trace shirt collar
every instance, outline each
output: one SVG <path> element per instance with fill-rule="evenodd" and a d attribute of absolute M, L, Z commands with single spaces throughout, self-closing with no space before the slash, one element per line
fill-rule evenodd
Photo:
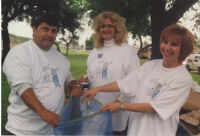
<path fill-rule="evenodd" d="M 115 42 L 113 37 L 112 39 L 108 40 L 104 40 L 104 46 L 107 47 L 111 47 L 115 45 Z"/>

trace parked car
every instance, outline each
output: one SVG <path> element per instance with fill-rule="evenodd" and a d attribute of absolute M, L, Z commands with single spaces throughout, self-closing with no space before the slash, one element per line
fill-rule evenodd
<path fill-rule="evenodd" d="M 188 71 L 198 71 L 199 74 L 200 72 L 200 54 L 190 54 L 185 60 L 183 63 L 183 65 L 184 63 Z"/>

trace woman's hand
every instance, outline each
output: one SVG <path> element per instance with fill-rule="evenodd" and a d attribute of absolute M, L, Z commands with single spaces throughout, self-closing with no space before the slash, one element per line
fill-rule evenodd
<path fill-rule="evenodd" d="M 97 88 L 93 88 L 89 90 L 85 91 L 82 97 L 81 101 L 84 102 L 84 99 L 87 97 L 89 97 L 88 100 L 89 105 L 90 104 L 94 96 L 96 96 L 96 93 L 99 91 L 98 86 Z"/>
<path fill-rule="evenodd" d="M 101 107 L 98 112 L 99 113 L 106 111 L 113 112 L 118 112 L 120 109 L 122 103 L 119 101 L 115 101 L 113 102 L 112 102 Z"/>

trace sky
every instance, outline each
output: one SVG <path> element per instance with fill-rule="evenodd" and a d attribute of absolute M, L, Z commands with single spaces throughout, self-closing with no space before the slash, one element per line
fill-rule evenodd
<path fill-rule="evenodd" d="M 8 28 L 9 33 L 16 35 L 25 37 L 32 38 L 33 30 L 32 32 L 32 27 L 26 22 L 11 21 L 10 23 L 9 21 Z M 92 29 L 87 25 L 89 24 L 85 22 L 87 21 L 89 20 L 84 20 L 86 21 L 82 23 L 84 24 L 84 26 L 85 30 L 82 32 L 78 32 L 79 34 L 79 44 L 82 45 L 86 43 L 84 43 L 87 38 L 88 40 L 93 32 Z M 58 34 L 57 39 L 58 41 L 61 36 L 61 34 Z"/>
<path fill-rule="evenodd" d="M 30 25 L 25 22 L 23 22 L 11 21 L 8 26 L 9 33 L 14 34 L 20 36 L 32 38 L 32 29 Z M 187 28 L 194 34 L 198 36 L 198 40 L 200 37 L 200 29 L 198 30 L 193 30 L 194 23 L 193 17 L 195 13 L 189 10 L 189 11 L 186 12 L 183 17 L 179 20 L 181 25 L 185 26 Z M 88 19 L 84 19 L 83 22 L 85 30 L 83 32 L 79 32 L 79 45 L 85 45 L 85 40 L 90 38 L 93 31 L 89 25 L 88 24 Z M 136 40 L 131 38 L 131 34 L 129 34 L 128 42 L 130 45 L 135 44 L 140 44 L 136 42 L 138 41 Z M 200 14 L 200 9 L 196 3 L 194 6 L 198 11 Z M 57 37 L 57 41 L 60 37 L 60 36 L 59 34 Z"/>

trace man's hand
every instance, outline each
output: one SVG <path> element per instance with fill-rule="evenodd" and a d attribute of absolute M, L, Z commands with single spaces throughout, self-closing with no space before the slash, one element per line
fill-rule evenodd
<path fill-rule="evenodd" d="M 101 107 L 98 112 L 99 113 L 106 111 L 113 112 L 118 112 L 120 109 L 120 107 L 122 103 L 119 101 L 114 101 L 116 102 L 112 102 Z"/>
<path fill-rule="evenodd" d="M 94 96 L 96 96 L 96 93 L 99 91 L 98 86 L 97 88 L 93 88 L 87 91 L 85 91 L 82 97 L 81 102 L 84 102 L 84 99 L 87 97 L 89 97 L 88 102 L 90 104 Z"/>
<path fill-rule="evenodd" d="M 79 97 L 83 95 L 83 92 L 81 88 L 79 87 L 74 87 L 72 90 L 71 96 Z"/>
<path fill-rule="evenodd" d="M 25 90 L 21 96 L 22 99 L 26 104 L 28 106 L 38 114 L 41 118 L 43 120 L 48 123 L 54 128 L 55 128 L 55 126 L 58 122 L 61 119 L 59 115 L 51 111 L 47 110 L 37 98 L 32 88 L 27 88 L 29 89 Z"/>
<path fill-rule="evenodd" d="M 45 109 L 39 113 L 39 115 L 41 118 L 43 120 L 48 123 L 49 123 L 54 129 L 55 127 L 61 118 L 59 115 L 51 111 Z"/>
<path fill-rule="evenodd" d="M 80 83 L 85 82 L 89 82 L 89 79 L 87 75 L 85 75 L 81 77 L 79 81 Z"/>

